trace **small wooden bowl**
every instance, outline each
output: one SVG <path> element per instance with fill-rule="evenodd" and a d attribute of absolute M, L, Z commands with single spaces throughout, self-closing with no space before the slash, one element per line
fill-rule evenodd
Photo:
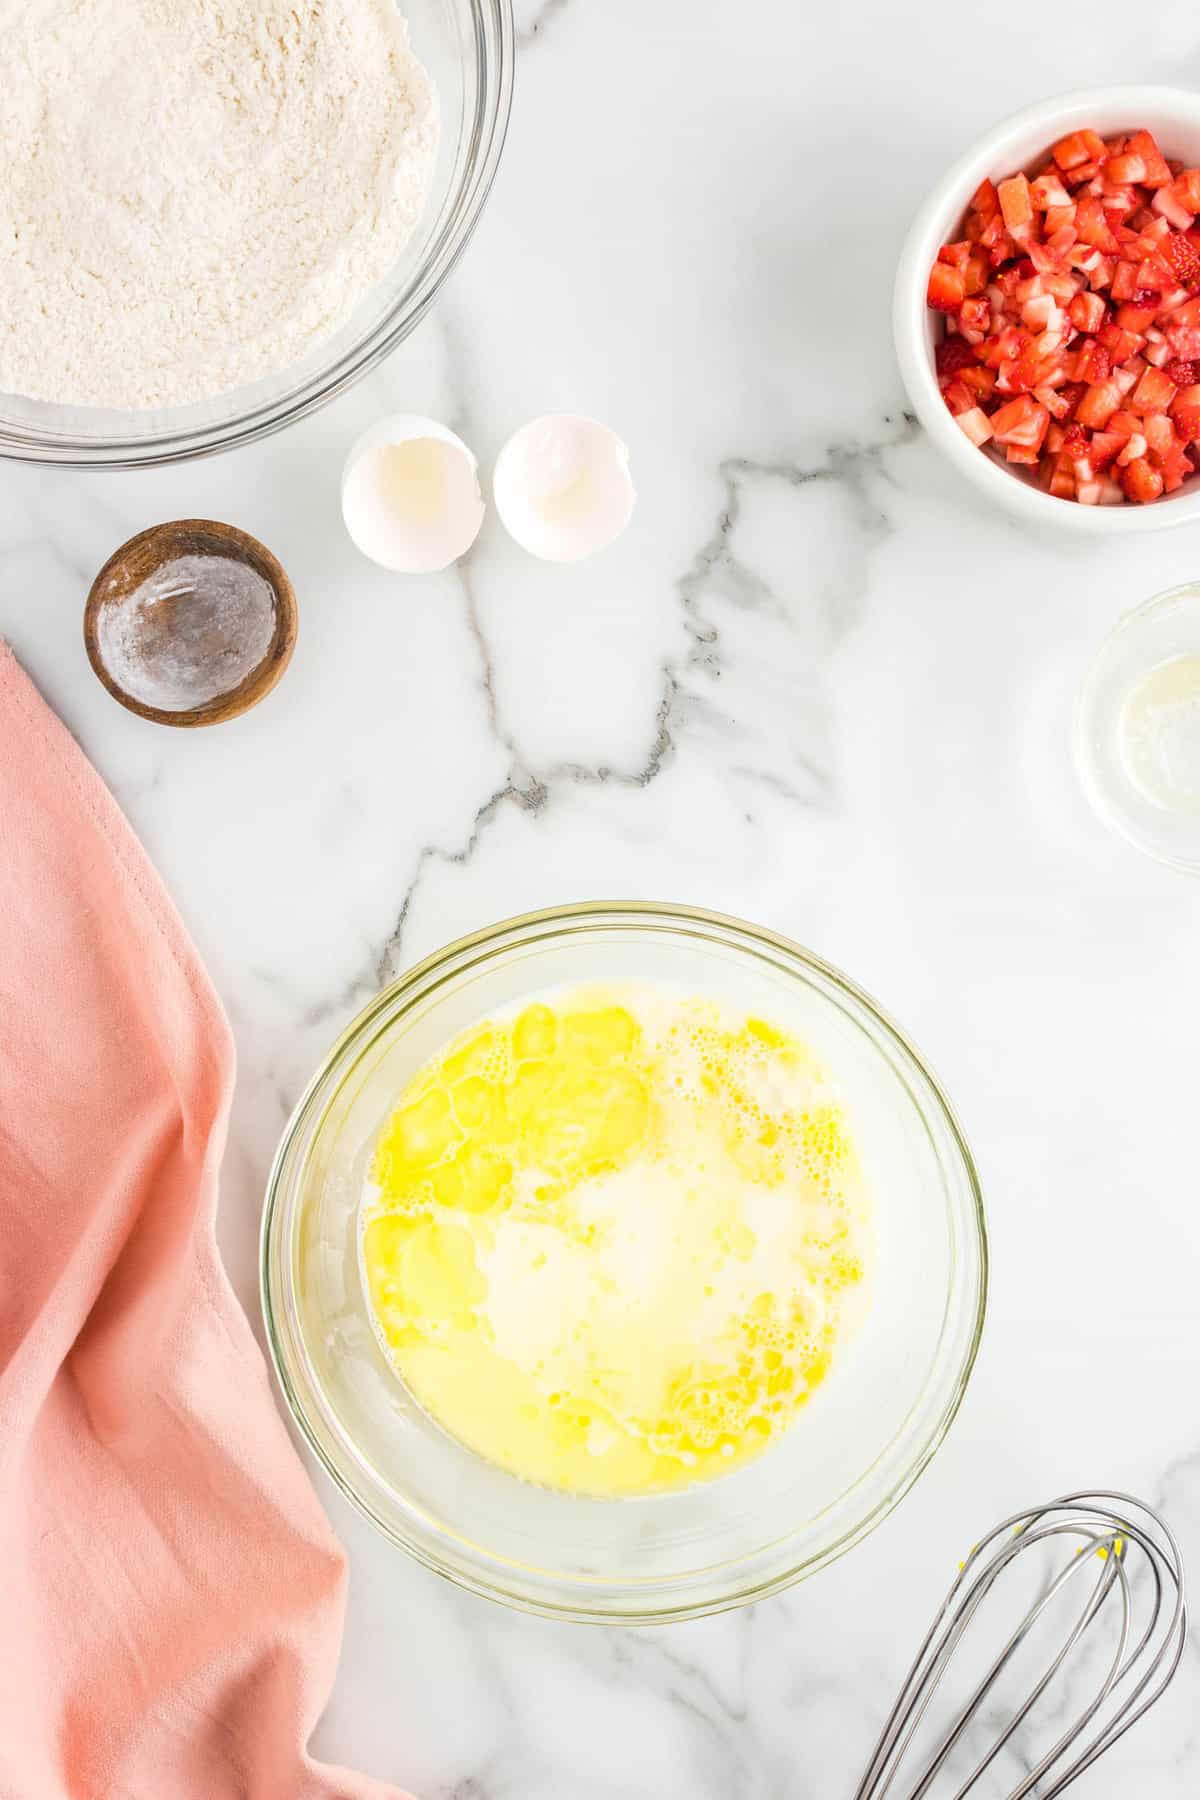
<path fill-rule="evenodd" d="M 158 724 L 190 728 L 220 723 L 235 717 L 257 704 L 277 683 L 291 658 L 299 626 L 293 586 L 279 562 L 260 542 L 240 530 L 220 522 L 192 519 L 166 523 L 147 529 L 125 543 L 109 558 L 93 582 L 84 611 L 85 648 L 96 676 L 116 701 L 136 715 Z M 268 652 L 234 687 L 196 705 L 176 710 L 150 705 L 126 692 L 105 662 L 101 644 L 101 617 L 107 608 L 119 605 L 149 580 L 162 566 L 185 556 L 218 558 L 247 566 L 269 584 L 274 600 L 274 633 Z M 168 595 L 157 598 L 158 620 L 168 638 L 172 611 L 187 598 Z"/>

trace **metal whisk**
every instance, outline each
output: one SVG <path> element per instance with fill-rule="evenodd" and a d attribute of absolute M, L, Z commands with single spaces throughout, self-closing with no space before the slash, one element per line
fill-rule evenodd
<path fill-rule="evenodd" d="M 1126 1494 L 1076 1493 L 1002 1521 L 971 1553 L 933 1622 L 877 1744 L 854 1800 L 919 1800 L 935 1791 L 957 1800 L 973 1791 L 1058 1676 L 1067 1694 L 1050 1714 L 1057 1737 L 1035 1762 L 1028 1757 L 1016 1786 L 1007 1789 L 996 1770 L 990 1792 L 1012 1800 L 1036 1794 L 1042 1800 L 1060 1795 L 1149 1710 L 1167 1688 L 1179 1665 L 1187 1634 L 1184 1573 L 1178 1545 L 1165 1523 L 1150 1507 Z M 1039 1583 L 1036 1599 L 945 1724 L 918 1730 L 976 1613 L 992 1593 L 1011 1588 L 1019 1573 L 1037 1573 L 1038 1564 L 1028 1560 L 1039 1548 L 1055 1563 Z M 999 1698 L 992 1693 L 1006 1671 L 1012 1674 L 1031 1635 L 1056 1623 L 1052 1642 L 1022 1676 L 1017 1696 L 984 1738 L 985 1716 Z M 951 1768 L 969 1753 L 977 1758 L 966 1774 Z"/>

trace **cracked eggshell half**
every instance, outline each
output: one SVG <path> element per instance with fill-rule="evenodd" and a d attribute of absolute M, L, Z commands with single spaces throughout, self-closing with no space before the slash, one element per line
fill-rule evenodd
<path fill-rule="evenodd" d="M 446 569 L 473 545 L 485 513 L 476 456 L 458 436 L 437 421 L 413 415 L 395 415 L 377 422 L 356 441 L 347 458 L 342 477 L 342 512 L 347 529 L 356 546 L 369 558 L 387 569 L 407 573 L 430 573 Z"/>
<path fill-rule="evenodd" d="M 611 429 L 590 418 L 563 414 L 539 417 L 518 430 L 503 446 L 493 474 L 493 494 L 497 511 L 510 534 L 522 547 L 542 559 L 561 562 L 578 561 L 610 545 L 628 526 L 635 500 L 627 447 Z"/>

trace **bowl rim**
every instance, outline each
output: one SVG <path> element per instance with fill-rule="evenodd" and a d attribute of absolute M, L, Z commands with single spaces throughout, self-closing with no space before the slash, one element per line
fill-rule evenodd
<path fill-rule="evenodd" d="M 979 1172 L 959 1121 L 930 1065 L 886 1011 L 840 970 L 786 936 L 735 916 L 672 902 L 614 900 L 568 903 L 503 919 L 439 947 L 379 991 L 344 1028 L 305 1087 L 281 1136 L 268 1177 L 259 1244 L 260 1295 L 270 1359 L 285 1402 L 307 1446 L 338 1489 L 389 1541 L 458 1587 L 526 1613 L 583 1623 L 654 1624 L 708 1615 L 763 1599 L 824 1568 L 866 1536 L 898 1505 L 927 1468 L 956 1418 L 977 1359 L 987 1310 L 991 1258 Z M 407 995 L 420 998 L 431 979 L 446 978 L 476 953 L 500 954 L 540 933 L 573 926 L 585 930 L 608 920 L 614 928 L 699 929 L 733 941 L 736 947 L 779 955 L 830 984 L 865 1013 L 915 1070 L 946 1132 L 962 1190 L 959 1223 L 967 1249 L 962 1273 L 951 1280 L 931 1371 L 900 1428 L 849 1488 L 801 1528 L 806 1530 L 868 1483 L 940 1384 L 937 1410 L 912 1454 L 888 1481 L 885 1491 L 829 1542 L 761 1577 L 702 1594 L 690 1591 L 707 1571 L 693 1570 L 640 1586 L 652 1598 L 639 1603 L 636 1584 L 540 1575 L 535 1580 L 504 1579 L 511 1564 L 490 1552 L 481 1560 L 455 1551 L 458 1539 L 442 1526 L 425 1541 L 380 1514 L 325 1441 L 309 1406 L 321 1400 L 289 1362 L 282 1325 L 288 1322 L 274 1292 L 277 1260 L 284 1276 L 290 1264 L 278 1239 L 286 1195 L 284 1189 L 294 1151 L 322 1096 L 356 1042 Z M 961 1297 L 965 1322 L 951 1348 L 954 1366 L 941 1370 L 954 1304 Z M 741 1558 L 744 1563 L 775 1548 L 773 1543 Z M 343 1446 L 362 1462 L 347 1436 Z"/>
<path fill-rule="evenodd" d="M 516 52 L 513 0 L 469 0 L 480 78 L 470 130 L 471 144 L 450 213 L 407 289 L 349 351 L 295 387 L 215 423 L 176 425 L 107 439 L 83 437 L 69 431 L 26 430 L 0 422 L 0 459 L 74 469 L 130 470 L 171 465 L 255 443 L 319 410 L 375 368 L 412 332 L 425 316 L 474 233 L 495 178 L 510 123 Z"/>
<path fill-rule="evenodd" d="M 919 420 L 938 448 L 986 497 L 1032 523 L 1101 535 L 1177 528 L 1200 519 L 1200 474 L 1187 490 L 1145 506 L 1086 506 L 1050 495 L 1001 464 L 969 442 L 948 413 L 937 386 L 933 366 L 924 341 L 928 269 L 947 231 L 964 211 L 968 197 L 1008 143 L 1042 127 L 1051 136 L 1089 121 L 1097 112 L 1128 111 L 1131 119 L 1161 130 L 1164 121 L 1183 120 L 1200 130 L 1200 92 L 1161 84 L 1129 84 L 1075 90 L 1035 102 L 1004 118 L 962 152 L 934 185 L 918 209 L 903 243 L 893 290 L 893 340 L 902 378 Z"/>

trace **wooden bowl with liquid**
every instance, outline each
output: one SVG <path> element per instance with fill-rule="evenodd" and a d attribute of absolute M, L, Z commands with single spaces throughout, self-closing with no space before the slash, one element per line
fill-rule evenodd
<path fill-rule="evenodd" d="M 255 537 L 217 521 L 189 519 L 153 526 L 124 543 L 106 562 L 89 591 L 84 614 L 84 641 L 94 673 L 115 700 L 130 711 L 157 724 L 191 728 L 221 723 L 253 708 L 276 685 L 292 656 L 298 629 L 296 600 L 291 582 L 277 559 Z"/>

